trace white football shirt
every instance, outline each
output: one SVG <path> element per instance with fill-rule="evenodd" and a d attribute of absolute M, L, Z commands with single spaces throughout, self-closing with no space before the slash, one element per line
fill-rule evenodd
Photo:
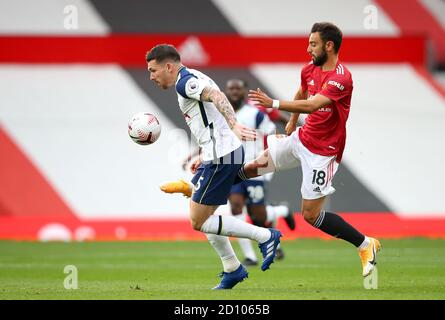
<path fill-rule="evenodd" d="M 208 86 L 218 90 L 220 89 L 211 78 L 199 71 L 193 69 L 189 69 L 183 66 L 179 71 L 175 88 L 177 93 L 179 106 L 189 127 L 194 138 L 201 149 L 204 161 L 214 160 L 230 153 L 241 146 L 241 142 L 228 125 L 227 122 L 223 116 L 212 102 L 201 101 L 201 94 L 204 88 Z"/>
<path fill-rule="evenodd" d="M 258 108 L 249 104 L 244 104 L 241 108 L 236 111 L 236 117 L 238 122 L 250 128 L 256 129 L 257 133 L 257 139 L 254 141 L 242 141 L 245 153 L 245 162 L 251 161 L 257 158 L 264 149 L 265 145 L 265 141 L 264 137 L 271 134 L 275 134 L 276 126 L 265 113 L 261 112 Z M 273 177 L 273 172 L 264 176 L 260 176 L 252 179 L 253 180 L 269 180 Z"/>

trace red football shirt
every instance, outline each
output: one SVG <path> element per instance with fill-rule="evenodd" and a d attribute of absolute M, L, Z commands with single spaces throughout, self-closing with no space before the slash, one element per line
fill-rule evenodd
<path fill-rule="evenodd" d="M 307 117 L 304 125 L 299 131 L 299 137 L 304 146 L 314 153 L 325 156 L 336 156 L 337 163 L 341 161 L 346 140 L 346 123 L 349 113 L 353 86 L 352 75 L 346 67 L 338 61 L 336 67 L 333 71 L 322 71 L 321 67 L 316 66 L 310 63 L 303 68 L 301 72 L 301 85 L 303 92 L 308 90 L 308 99 L 318 94 L 320 94 L 332 100 L 332 103 L 312 113 Z"/>

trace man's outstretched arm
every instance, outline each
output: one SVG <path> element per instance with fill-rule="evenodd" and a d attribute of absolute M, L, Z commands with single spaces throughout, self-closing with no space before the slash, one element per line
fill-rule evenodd
<path fill-rule="evenodd" d="M 321 108 L 332 103 L 331 99 L 328 98 L 320 94 L 317 94 L 312 98 L 308 100 L 298 100 L 288 101 L 280 100 L 278 109 L 288 111 L 294 113 L 302 113 L 309 114 L 316 111 Z M 272 99 L 259 89 L 255 90 L 249 90 L 249 98 L 256 102 L 265 106 L 266 107 L 273 107 L 274 100 Z"/>

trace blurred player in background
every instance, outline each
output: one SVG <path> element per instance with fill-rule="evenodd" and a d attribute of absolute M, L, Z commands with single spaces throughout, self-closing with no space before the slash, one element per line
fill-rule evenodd
<path fill-rule="evenodd" d="M 182 65 L 179 54 L 173 46 L 162 44 L 154 47 L 147 53 L 146 58 L 150 79 L 163 89 L 167 89 L 174 86 L 176 90 L 180 109 L 198 145 L 202 151 L 202 156 L 195 163 L 196 173 L 193 179 L 194 189 L 190 202 L 190 220 L 194 229 L 205 233 L 209 241 L 220 257 L 223 265 L 223 270 L 221 283 L 213 289 L 230 289 L 247 277 L 248 273 L 246 269 L 237 258 L 229 240 L 228 236 L 246 238 L 257 241 L 263 257 L 262 270 L 267 270 L 273 262 L 280 242 L 281 233 L 277 230 L 258 227 L 230 216 L 213 215 L 218 206 L 226 204 L 228 196 L 235 179 L 244 160 L 244 151 L 240 140 L 254 140 L 256 136 L 255 131 L 240 124 L 236 119 L 235 112 L 224 94 L 210 78 L 197 70 L 189 69 Z"/>
<path fill-rule="evenodd" d="M 295 230 L 295 222 L 292 211 L 285 205 L 274 206 L 265 204 L 265 196 L 266 194 L 265 183 L 272 178 L 273 172 L 267 175 L 258 177 L 233 185 L 229 197 L 229 201 L 232 214 L 239 219 L 245 221 L 246 217 L 243 211 L 245 206 L 252 221 L 255 225 L 263 227 L 275 227 L 279 217 L 283 217 L 291 230 Z M 247 101 L 247 84 L 244 80 L 238 79 L 232 79 L 226 82 L 225 94 L 235 111 L 237 121 L 247 127 L 257 129 L 257 139 L 254 141 L 244 141 L 243 144 L 245 152 L 245 161 L 250 161 L 255 159 L 264 149 L 264 140 L 267 135 L 275 133 L 276 127 L 269 117 Z M 256 265 L 258 260 L 250 240 L 243 238 L 238 238 L 238 241 L 245 258 L 243 265 Z M 165 183 L 160 189 L 167 193 L 174 193 L 183 191 L 183 184 L 185 188 L 186 182 L 180 181 Z M 186 159 L 183 164 L 184 171 L 194 156 L 198 155 L 197 151 Z M 283 249 L 277 248 L 277 259 L 282 259 L 284 256 Z M 191 193 L 191 185 L 186 195 Z"/>
<path fill-rule="evenodd" d="M 270 120 L 276 124 L 281 124 L 284 126 L 286 126 L 290 119 L 290 117 L 284 113 L 279 110 L 271 108 L 267 108 L 259 104 L 254 104 L 252 103 L 257 108 L 268 116 Z M 251 103 L 249 98 L 246 102 Z"/>
<path fill-rule="evenodd" d="M 295 230 L 295 222 L 292 211 L 285 205 L 272 206 L 265 203 L 266 190 L 265 185 L 272 177 L 273 173 L 269 174 L 244 181 L 232 186 L 231 193 L 229 199 L 232 214 L 239 219 L 245 220 L 245 215 L 243 211 L 245 205 L 248 213 L 254 225 L 265 227 L 275 227 L 279 217 L 283 217 L 291 230 Z M 231 79 L 226 84 L 225 92 L 228 99 L 234 108 L 237 119 L 240 123 L 248 127 L 257 129 L 258 138 L 254 141 L 248 141 L 244 142 L 245 154 L 245 161 L 249 161 L 254 160 L 264 149 L 266 135 L 275 133 L 276 127 L 266 114 L 247 101 L 247 82 L 239 79 Z M 257 265 L 257 258 L 249 239 L 238 238 L 239 243 L 245 257 L 243 264 L 248 265 Z M 284 254 L 281 248 L 277 248 L 277 259 L 282 259 Z M 272 115 L 278 119 L 282 119 L 279 112 Z"/>
<path fill-rule="evenodd" d="M 292 112 L 291 118 L 286 127 L 287 136 L 269 136 L 268 143 L 268 149 L 256 160 L 246 164 L 241 170 L 245 177 L 254 177 L 264 173 L 287 169 L 301 165 L 303 176 L 301 189 L 302 197 L 302 213 L 305 220 L 313 226 L 330 235 L 347 241 L 357 247 L 362 264 L 363 277 L 369 275 L 373 270 L 376 263 L 376 255 L 380 248 L 380 242 L 376 239 L 367 237 L 361 233 L 336 214 L 322 209 L 326 196 L 332 194 L 335 190 L 332 186 L 332 180 L 341 161 L 346 140 L 346 123 L 349 113 L 353 86 L 351 72 L 339 61 L 338 54 L 342 40 L 342 33 L 339 28 L 330 23 L 315 23 L 312 27 L 307 50 L 313 60 L 301 70 L 301 85 L 293 101 L 281 101 L 272 99 L 259 89 L 250 91 L 249 96 L 253 101 L 261 104 L 266 107 Z M 297 123 L 300 113 L 305 113 L 309 114 L 304 125 L 297 128 Z"/>

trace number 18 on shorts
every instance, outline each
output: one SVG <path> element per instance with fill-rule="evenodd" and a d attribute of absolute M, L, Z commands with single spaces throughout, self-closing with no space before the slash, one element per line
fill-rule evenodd
<path fill-rule="evenodd" d="M 328 161 L 326 165 L 322 167 L 315 168 L 302 165 L 303 170 L 303 182 L 301 190 L 304 199 L 316 199 L 334 193 L 335 189 L 332 185 L 332 180 L 338 168 L 338 164 L 336 161 L 335 157 L 325 157 L 316 155 L 318 156 L 316 157 L 327 158 Z"/>
<path fill-rule="evenodd" d="M 299 138 L 297 130 L 289 136 L 268 136 L 269 153 L 273 161 L 277 171 L 285 170 L 291 168 L 301 165 L 303 177 L 301 189 L 302 197 L 309 200 L 316 199 L 326 196 L 335 192 L 335 190 L 332 186 L 332 180 L 339 166 L 335 156 L 323 156 L 312 152 L 303 145 Z"/>

